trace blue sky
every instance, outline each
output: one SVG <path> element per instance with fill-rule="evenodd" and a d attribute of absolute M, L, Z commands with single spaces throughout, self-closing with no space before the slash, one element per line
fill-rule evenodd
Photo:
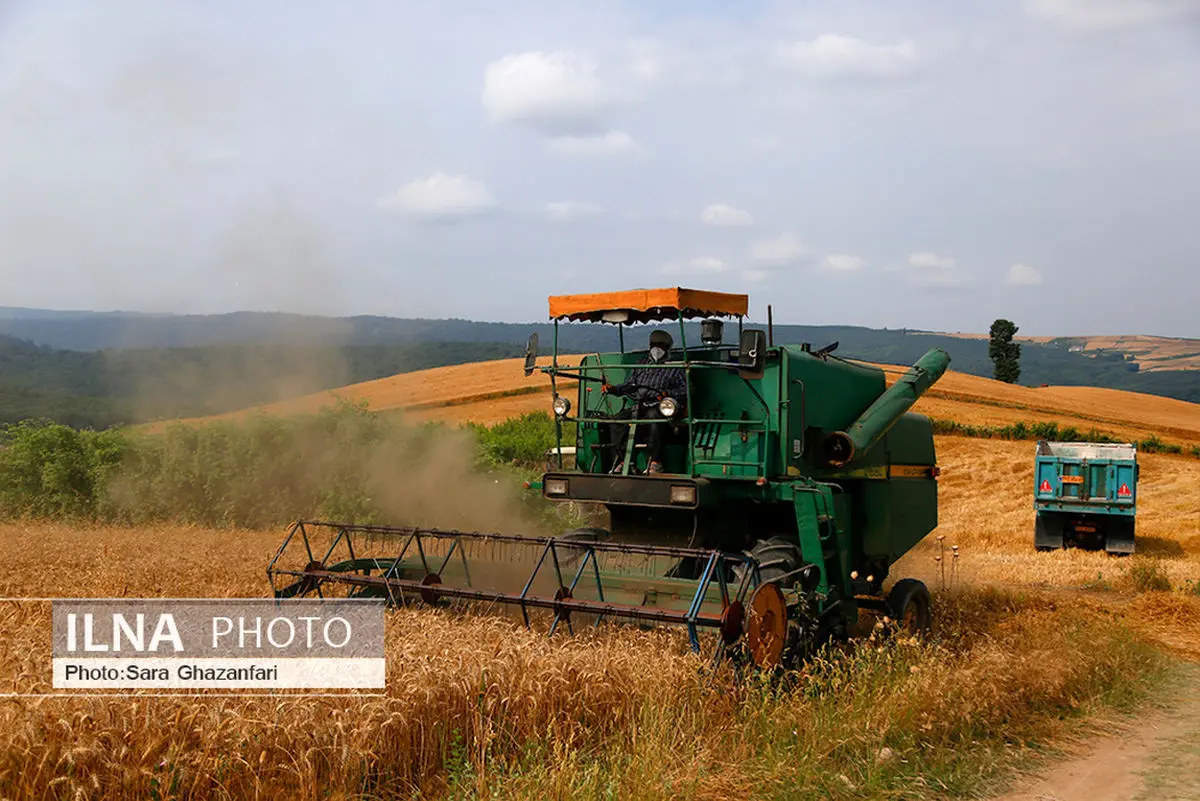
<path fill-rule="evenodd" d="M 186 312 L 244 309 L 523 321 L 544 318 L 546 294 L 674 284 L 748 292 L 758 316 L 770 301 L 780 322 L 984 331 L 996 316 L 1010 317 L 1028 334 L 1133 333 L 1198 336 L 1200 224 L 1200 0 L 1010 0 L 1006 2 L 507 2 L 69 2 L 0 2 L 0 263 L 5 305 Z"/>

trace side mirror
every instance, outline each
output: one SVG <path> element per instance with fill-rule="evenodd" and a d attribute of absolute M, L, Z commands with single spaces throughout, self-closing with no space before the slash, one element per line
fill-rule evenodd
<path fill-rule="evenodd" d="M 524 374 L 527 378 L 534 372 L 538 351 L 539 336 L 535 331 L 530 336 L 527 342 L 524 359 Z"/>
<path fill-rule="evenodd" d="M 745 379 L 757 379 L 763 377 L 767 347 L 767 337 L 764 331 L 757 329 L 748 329 L 743 331 L 740 339 L 738 356 L 739 376 Z"/>

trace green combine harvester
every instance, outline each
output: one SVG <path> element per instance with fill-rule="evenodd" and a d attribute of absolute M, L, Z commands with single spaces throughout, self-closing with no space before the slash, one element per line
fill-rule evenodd
<path fill-rule="evenodd" d="M 549 376 L 559 439 L 546 474 L 530 486 L 551 501 L 606 508 L 610 525 L 543 537 L 301 521 L 293 526 L 267 571 L 278 598 L 336 593 L 387 598 L 391 603 L 468 604 L 514 610 L 528 626 L 542 618 L 551 631 L 610 620 L 686 625 L 694 649 L 711 638 L 715 659 L 727 654 L 763 666 L 792 665 L 823 643 L 846 637 L 863 610 L 886 614 L 918 633 L 931 627 L 930 593 L 919 580 L 899 579 L 884 593 L 892 564 L 937 526 L 937 469 L 931 423 L 908 409 L 948 368 L 948 354 L 933 348 L 889 388 L 882 369 L 833 356 L 836 345 L 773 345 L 769 331 L 743 328 L 749 299 L 744 295 L 669 288 L 549 298 L 556 342 L 549 365 L 537 366 L 538 335 L 531 335 L 525 362 L 526 376 L 538 369 Z M 558 326 L 574 322 L 609 323 L 619 327 L 620 352 L 564 358 L 557 352 Z M 699 342 L 689 342 L 687 321 L 698 319 Z M 726 335 L 725 320 L 737 320 L 737 335 Z M 626 348 L 632 336 L 644 337 L 644 347 Z M 641 326 L 665 321 L 673 325 L 653 330 Z"/>

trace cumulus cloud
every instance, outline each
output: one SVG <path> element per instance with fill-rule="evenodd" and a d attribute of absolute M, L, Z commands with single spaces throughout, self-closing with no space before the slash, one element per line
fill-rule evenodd
<path fill-rule="evenodd" d="M 955 286 L 965 283 L 965 278 L 957 268 L 957 260 L 953 257 L 939 254 L 932 252 L 915 252 L 909 255 L 908 261 L 911 268 L 910 274 L 913 281 L 918 284 L 926 286 L 940 286 L 944 287 Z"/>
<path fill-rule="evenodd" d="M 871 44 L 855 37 L 836 34 L 824 34 L 810 41 L 800 41 L 782 48 L 781 57 L 784 62 L 810 76 L 821 78 L 873 78 L 877 79 L 901 77 L 912 73 L 916 66 L 918 53 L 915 43 L 905 40 L 891 44 Z"/>
<path fill-rule="evenodd" d="M 832 271 L 843 272 L 852 272 L 860 270 L 865 264 L 865 259 L 854 255 L 838 253 L 826 255 L 821 264 L 822 268 Z"/>
<path fill-rule="evenodd" d="M 443 220 L 460 218 L 481 214 L 494 208 L 496 203 L 486 185 L 462 175 L 453 175 L 437 172 L 427 178 L 413 181 L 403 186 L 394 193 L 379 199 L 378 205 L 383 208 L 396 209 L 413 217 L 431 220 Z"/>
<path fill-rule="evenodd" d="M 780 266 L 793 263 L 805 257 L 809 253 L 808 249 L 794 233 L 786 233 L 774 238 L 758 241 L 752 244 L 750 250 L 751 259 L 761 265 L 773 265 Z"/>
<path fill-rule="evenodd" d="M 1039 285 L 1043 283 L 1043 276 L 1038 270 L 1025 264 L 1018 263 L 1012 265 L 1008 271 L 1005 278 L 1005 282 L 1010 285 L 1017 286 L 1022 286 Z"/>
<path fill-rule="evenodd" d="M 1200 3 L 1196 0 L 1025 0 L 1025 9 L 1030 16 L 1072 32 L 1089 33 L 1140 26 L 1150 24 L 1174 22 L 1193 16 L 1200 16 Z"/>
<path fill-rule="evenodd" d="M 943 256 L 930 252 L 916 252 L 909 255 L 909 264 L 915 267 L 922 268 L 934 268 L 944 270 L 955 269 L 957 262 L 953 257 Z"/>
<path fill-rule="evenodd" d="M 570 51 L 545 52 L 534 51 L 507 55 L 488 64 L 485 69 L 482 103 L 491 118 L 499 122 L 522 122 L 554 132 L 566 130 L 593 130 L 602 125 L 603 115 L 617 103 L 617 97 L 597 75 L 597 66 L 594 61 Z"/>
<path fill-rule="evenodd" d="M 702 222 L 708 225 L 720 227 L 728 227 L 747 226 L 753 224 L 753 216 L 748 212 L 723 204 L 713 204 L 706 207 L 701 213 L 700 218 Z"/>
<path fill-rule="evenodd" d="M 546 217 L 555 222 L 569 222 L 598 216 L 603 213 L 603 209 L 598 205 L 587 202 L 563 201 L 559 202 L 551 202 L 544 205 L 544 212 Z"/>
<path fill-rule="evenodd" d="M 644 154 L 644 150 L 634 139 L 624 132 L 612 130 L 602 135 L 568 136 L 557 136 L 549 140 L 547 146 L 554 152 L 567 156 L 590 157 L 627 156 Z"/>

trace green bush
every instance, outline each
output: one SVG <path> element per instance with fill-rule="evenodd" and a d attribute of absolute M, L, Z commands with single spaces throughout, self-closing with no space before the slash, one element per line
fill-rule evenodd
<path fill-rule="evenodd" d="M 478 438 L 483 455 L 495 464 L 515 464 L 527 467 L 539 467 L 545 464 L 545 453 L 556 446 L 556 421 L 547 412 L 528 412 L 520 417 L 507 420 L 489 427 L 475 424 L 469 426 Z M 574 424 L 563 425 L 563 444 L 573 445 L 575 441 Z"/>
<path fill-rule="evenodd" d="M 1139 450 L 1149 453 L 1158 453 L 1181 454 L 1183 449 L 1181 445 L 1168 443 L 1161 440 L 1156 434 L 1148 438 L 1136 443 Z"/>
<path fill-rule="evenodd" d="M 96 514 L 102 489 L 113 472 L 119 468 L 129 449 L 128 440 L 117 431 L 76 430 L 68 426 L 44 420 L 29 420 L 5 426 L 0 431 L 0 514 L 10 517 L 88 517 Z"/>
<path fill-rule="evenodd" d="M 261 415 L 200 425 L 170 424 L 162 433 L 79 431 L 50 422 L 26 422 L 3 429 L 3 447 L 0 451 L 0 516 L 79 517 L 134 524 L 166 520 L 212 526 L 273 527 L 304 517 L 348 522 L 476 528 L 525 523 L 548 530 L 580 524 L 580 511 L 546 501 L 521 487 L 534 473 L 507 464 L 512 461 L 541 461 L 541 455 L 553 442 L 553 422 L 533 416 L 472 433 L 432 425 L 410 426 L 396 417 L 373 414 L 366 407 L 343 402 L 313 415 L 290 417 Z"/>

